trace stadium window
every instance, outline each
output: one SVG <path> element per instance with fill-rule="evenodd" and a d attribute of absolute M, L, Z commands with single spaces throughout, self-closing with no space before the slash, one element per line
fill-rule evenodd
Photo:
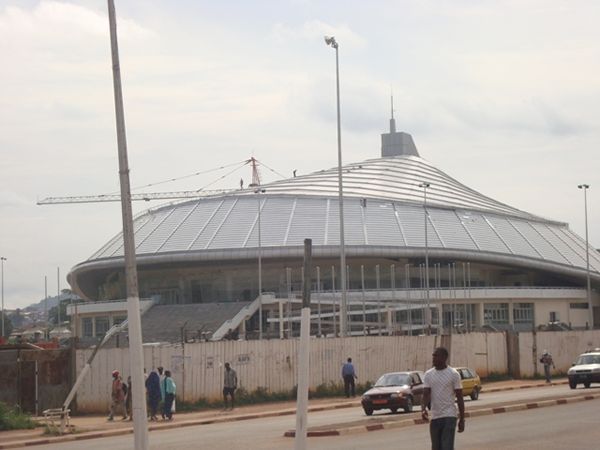
<path fill-rule="evenodd" d="M 95 336 L 98 337 L 102 337 L 105 335 L 109 328 L 109 318 L 105 316 L 101 316 L 103 317 L 96 317 L 95 320 Z"/>
<path fill-rule="evenodd" d="M 491 303 L 484 305 L 484 313 L 485 323 L 494 324 L 508 324 L 508 303 Z"/>
<path fill-rule="evenodd" d="M 583 309 L 587 310 L 588 308 L 588 304 L 587 302 L 585 303 L 570 303 L 570 309 Z"/>
<path fill-rule="evenodd" d="M 517 303 L 513 305 L 513 320 L 515 324 L 524 323 L 533 323 L 533 303 Z"/>
<path fill-rule="evenodd" d="M 83 318 L 81 322 L 82 326 L 82 333 L 83 337 L 93 337 L 93 323 L 92 318 L 87 317 L 89 318 Z"/>

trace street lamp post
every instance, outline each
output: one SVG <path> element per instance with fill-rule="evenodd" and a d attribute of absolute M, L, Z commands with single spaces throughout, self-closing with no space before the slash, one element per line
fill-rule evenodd
<path fill-rule="evenodd" d="M 346 273 L 345 243 L 344 236 L 343 192 L 342 165 L 341 130 L 340 98 L 339 75 L 339 63 L 338 50 L 339 46 L 334 36 L 325 36 L 325 44 L 335 49 L 336 61 L 336 89 L 337 111 L 337 132 L 338 154 L 338 180 L 339 202 L 340 238 L 340 273 L 341 293 L 340 316 L 340 332 L 341 336 L 346 336 L 347 332 L 347 296 Z"/>
<path fill-rule="evenodd" d="M 591 300 L 591 283 L 590 278 L 589 255 L 588 228 L 587 201 L 587 190 L 591 187 L 587 184 L 581 184 L 577 187 L 583 190 L 584 194 L 585 225 L 586 252 L 586 267 L 587 289 L 587 298 L 589 313 L 589 324 L 591 329 L 593 329 L 594 325 L 593 308 Z"/>
<path fill-rule="evenodd" d="M 5 324 L 4 297 L 4 279 L 3 270 L 4 262 L 8 259 L 4 257 L 0 257 L 1 267 L 1 291 L 2 313 L 2 322 L 1 329 L 2 335 L 0 336 L 4 337 L 5 335 Z"/>
<path fill-rule="evenodd" d="M 427 189 L 432 185 L 428 182 L 423 182 L 419 184 L 419 187 L 423 188 L 424 196 L 424 222 L 425 244 L 425 279 L 426 301 L 426 305 L 425 318 L 427 330 L 426 331 L 429 336 L 431 333 L 431 312 L 430 303 L 429 280 L 429 272 L 428 249 L 428 223 L 427 200 Z"/>
<path fill-rule="evenodd" d="M 262 289 L 262 253 L 261 230 L 261 205 L 260 194 L 266 192 L 266 190 L 261 188 L 257 188 L 254 192 L 257 196 L 258 231 L 258 279 L 259 301 L 259 340 L 262 340 L 263 336 L 263 314 Z"/>

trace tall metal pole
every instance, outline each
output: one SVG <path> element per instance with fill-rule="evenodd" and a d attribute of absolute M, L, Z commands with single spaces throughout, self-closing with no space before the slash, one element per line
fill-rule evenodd
<path fill-rule="evenodd" d="M 335 49 L 336 63 L 336 90 L 337 112 L 337 132 L 338 154 L 338 180 L 339 202 L 340 238 L 340 270 L 341 294 L 340 317 L 340 333 L 343 338 L 347 333 L 347 300 L 346 267 L 344 229 L 343 196 L 342 156 L 341 137 L 341 121 L 339 75 L 339 56 L 338 54 L 339 46 L 334 37 L 325 37 L 325 43 Z"/>
<path fill-rule="evenodd" d="M 61 321 L 60 306 L 60 269 L 61 268 L 57 267 L 57 326 L 60 330 Z"/>
<path fill-rule="evenodd" d="M 4 337 L 5 335 L 5 319 L 4 298 L 4 274 L 3 272 L 4 262 L 8 259 L 2 256 L 3 257 L 0 257 L 1 267 L 1 290 L 2 312 L 2 319 L 1 332 L 2 332 L 1 336 Z"/>
<path fill-rule="evenodd" d="M 117 36 L 117 30 L 114 0 L 107 0 L 110 29 L 110 35 L 116 121 L 121 197 L 126 283 L 128 312 L 130 357 L 130 369 L 133 385 L 132 408 L 134 423 L 134 449 L 139 450 L 147 450 L 149 445 L 143 370 L 143 353 L 140 310 L 132 211 L 125 124 Z"/>
<path fill-rule="evenodd" d="M 265 190 L 260 188 L 253 191 L 257 194 L 258 232 L 258 279 L 259 301 L 259 340 L 262 340 L 263 336 L 263 313 L 262 290 L 262 253 L 261 230 L 261 203 L 260 194 L 265 192 Z"/>
<path fill-rule="evenodd" d="M 312 281 L 312 239 L 304 239 L 304 273 L 301 318 L 301 328 L 298 353 L 298 376 L 297 399 L 296 427 L 295 436 L 295 450 L 305 450 L 307 447 L 307 414 L 308 408 L 309 374 L 310 334 L 310 304 Z"/>
<path fill-rule="evenodd" d="M 45 341 L 48 337 L 49 320 L 48 313 L 48 304 L 47 283 L 47 276 L 44 277 L 45 281 L 45 297 L 44 306 L 45 324 L 46 322 L 44 337 Z"/>
<path fill-rule="evenodd" d="M 591 283 L 590 278 L 589 255 L 588 228 L 587 200 L 587 190 L 591 187 L 587 184 L 578 185 L 578 189 L 583 189 L 584 195 L 585 224 L 586 251 L 586 267 L 587 289 L 587 298 L 589 313 L 589 319 L 590 329 L 594 329 L 594 323 L 593 308 L 591 298 Z"/>
<path fill-rule="evenodd" d="M 428 223 L 427 200 L 427 190 L 430 186 L 430 183 L 426 182 L 423 182 L 418 186 L 423 188 L 424 194 L 424 222 L 425 244 L 425 279 L 426 301 L 426 310 L 425 314 L 426 328 L 427 335 L 431 335 L 431 312 L 430 303 L 429 280 L 429 272 L 428 249 Z"/>

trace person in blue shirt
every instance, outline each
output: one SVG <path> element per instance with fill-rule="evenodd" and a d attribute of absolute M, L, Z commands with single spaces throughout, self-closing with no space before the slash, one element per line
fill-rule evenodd
<path fill-rule="evenodd" d="M 355 380 L 357 377 L 354 367 L 352 363 L 352 358 L 349 357 L 345 363 L 342 368 L 342 376 L 344 383 L 344 388 L 346 397 L 350 398 L 350 392 L 354 398 L 355 394 Z"/>
<path fill-rule="evenodd" d="M 173 411 L 172 410 L 175 397 L 176 389 L 176 385 L 171 376 L 171 372 L 167 370 L 164 372 L 165 376 L 161 383 L 161 392 L 162 398 L 164 402 L 163 410 L 163 414 L 167 420 L 172 420 Z"/>

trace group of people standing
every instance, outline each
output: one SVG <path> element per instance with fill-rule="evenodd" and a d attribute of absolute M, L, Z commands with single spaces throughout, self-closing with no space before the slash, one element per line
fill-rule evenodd
<path fill-rule="evenodd" d="M 145 381 L 149 418 L 152 422 L 158 420 L 157 414 L 162 401 L 161 417 L 165 420 L 172 420 L 176 390 L 176 385 L 172 378 L 169 370 L 164 371 L 162 367 L 158 367 L 150 372 Z M 118 370 L 113 370 L 112 375 L 111 398 L 111 405 L 108 420 L 112 421 L 117 413 L 121 410 L 123 420 L 132 420 L 132 389 L 131 376 L 128 377 L 127 382 L 123 382 L 122 378 Z"/>
<path fill-rule="evenodd" d="M 156 370 L 153 369 L 147 377 L 145 383 L 147 395 L 147 401 L 150 421 L 158 421 L 157 414 L 162 400 L 161 416 L 163 420 L 172 420 L 173 415 L 176 390 L 176 385 L 169 370 L 164 371 L 163 367 L 159 366 Z"/>
<path fill-rule="evenodd" d="M 160 366 L 148 373 L 145 382 L 149 421 L 157 421 L 159 409 L 163 420 L 172 420 L 175 409 L 176 385 L 169 370 L 165 370 Z M 124 420 L 132 420 L 132 388 L 131 377 L 129 376 L 127 382 L 123 382 L 119 370 L 114 370 L 112 374 L 111 397 L 111 405 L 108 420 L 112 421 L 117 413 L 121 410 Z M 235 392 L 238 386 L 237 372 L 226 361 L 223 382 L 223 388 L 224 410 L 229 409 L 233 410 L 235 401 Z"/>

